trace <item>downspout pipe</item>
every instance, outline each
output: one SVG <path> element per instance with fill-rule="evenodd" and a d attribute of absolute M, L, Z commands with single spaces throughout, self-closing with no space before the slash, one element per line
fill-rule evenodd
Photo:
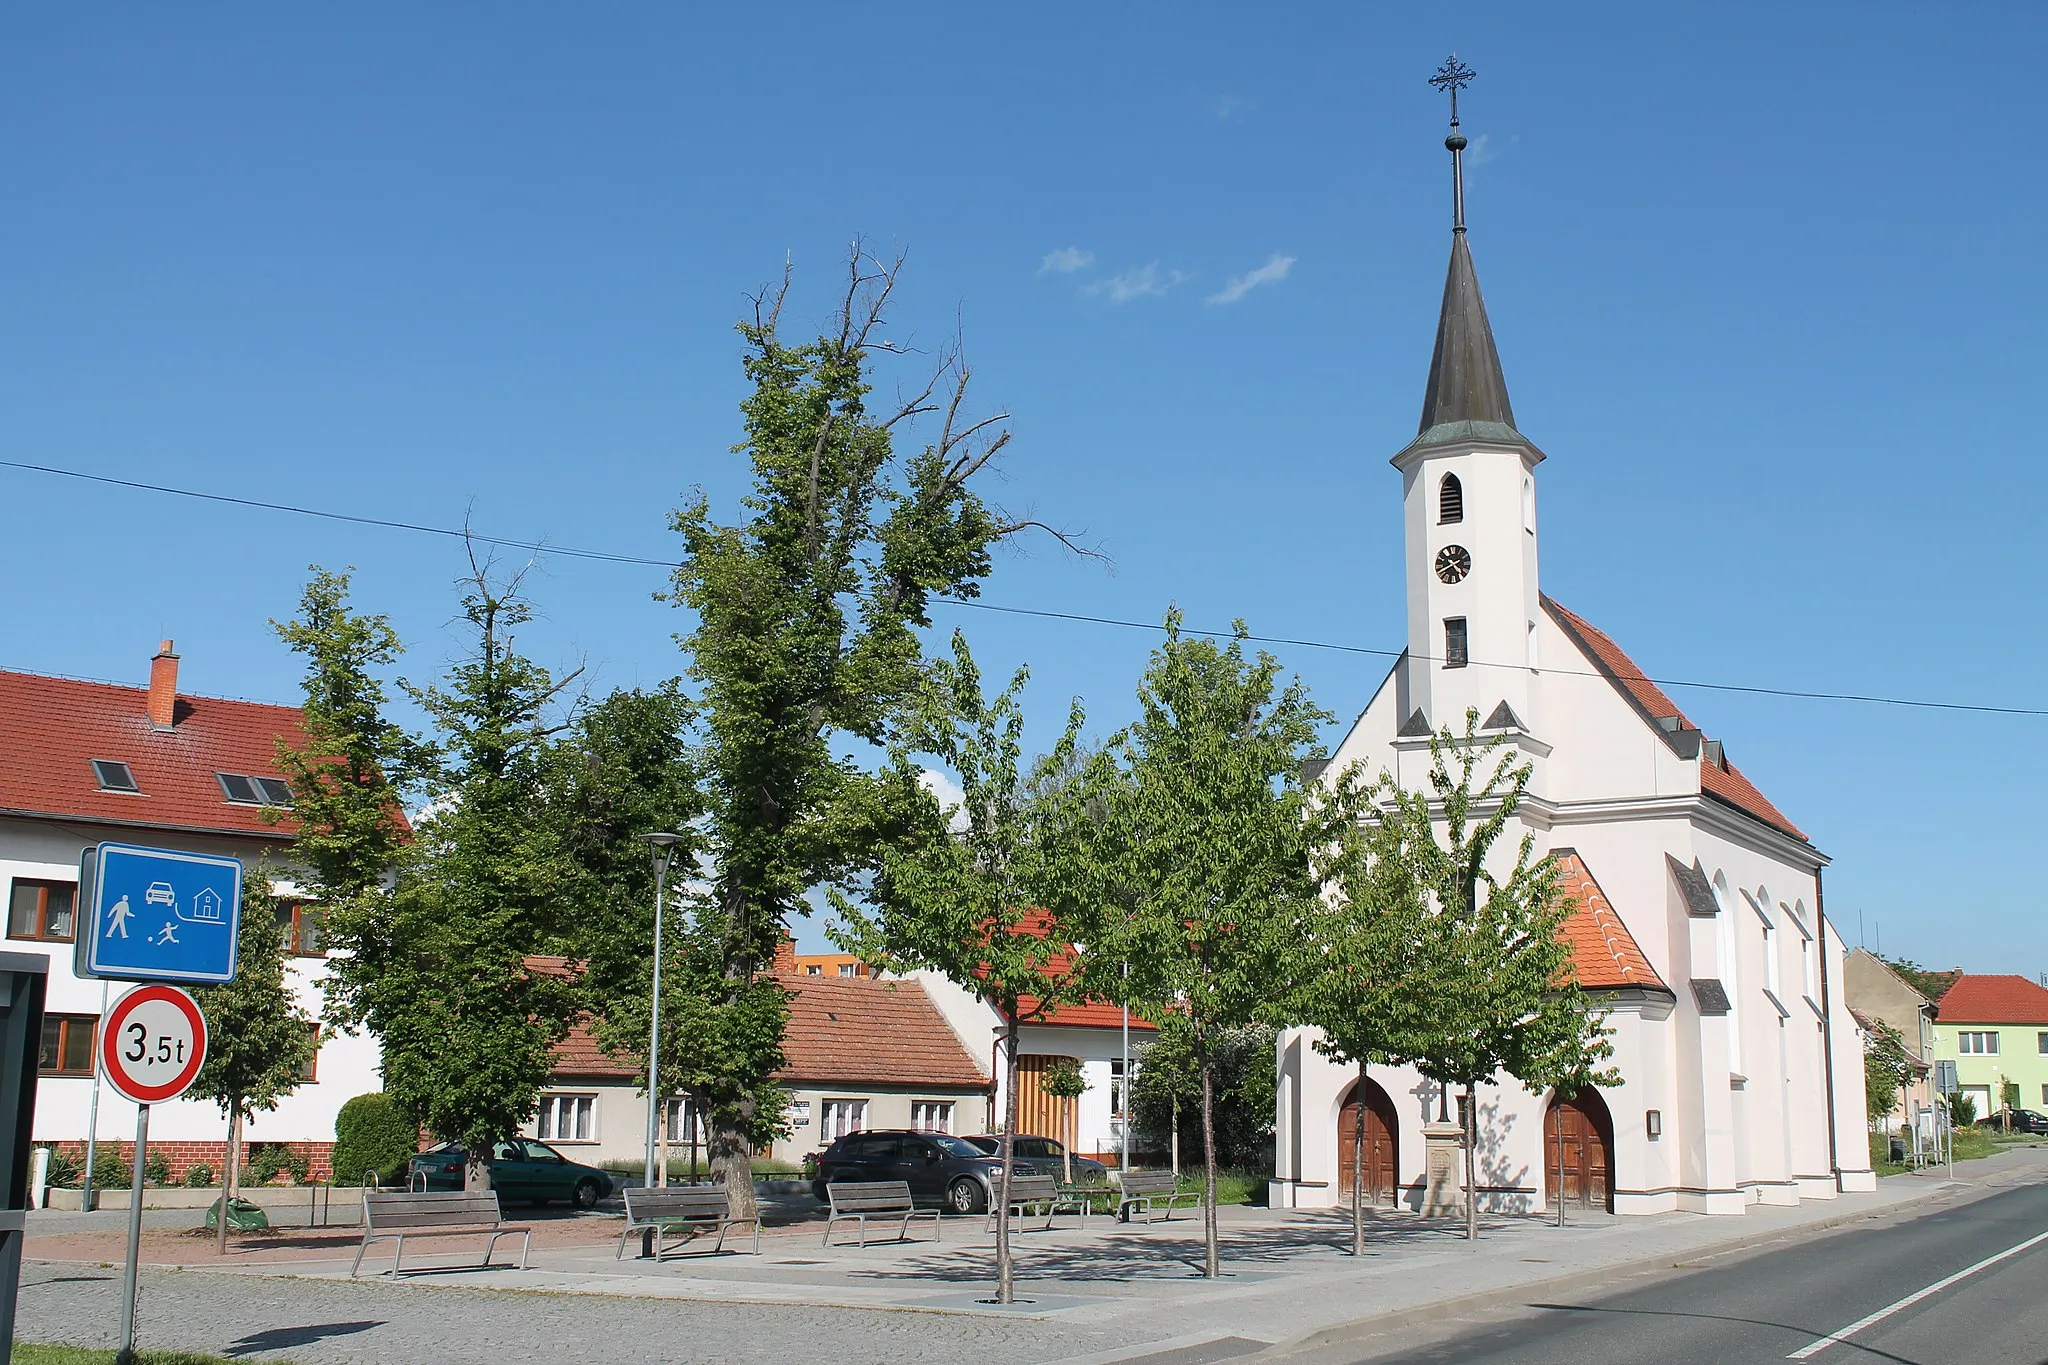
<path fill-rule="evenodd" d="M 1830 1166 L 1839 1193 L 1842 1188 L 1842 1172 L 1837 1131 L 1831 992 L 1829 969 L 1829 925 L 1824 906 L 1824 869 L 1816 868 L 1816 916 L 1820 938 L 1820 981 L 1822 1000 L 1826 1111 Z"/>

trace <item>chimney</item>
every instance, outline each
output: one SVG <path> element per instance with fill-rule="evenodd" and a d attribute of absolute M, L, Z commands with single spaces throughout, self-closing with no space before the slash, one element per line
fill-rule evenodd
<path fill-rule="evenodd" d="M 771 972 L 776 975 L 796 975 L 797 967 L 795 956 L 795 939 L 785 932 L 774 949 Z"/>
<path fill-rule="evenodd" d="M 160 731 L 173 729 L 175 718 L 179 657 L 174 651 L 173 640 L 165 639 L 156 655 L 152 657 L 147 707 L 147 714 L 153 726 Z"/>

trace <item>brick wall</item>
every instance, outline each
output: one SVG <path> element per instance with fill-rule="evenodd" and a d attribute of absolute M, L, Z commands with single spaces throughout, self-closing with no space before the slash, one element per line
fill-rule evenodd
<path fill-rule="evenodd" d="M 226 1141 L 166 1141 L 151 1141 L 148 1146 L 149 1155 L 162 1154 L 169 1160 L 172 1184 L 181 1183 L 187 1168 L 202 1162 L 211 1169 L 217 1181 L 226 1163 Z M 333 1142 L 302 1141 L 283 1144 L 294 1151 L 304 1154 L 309 1162 L 309 1178 L 315 1181 L 331 1179 Z M 44 1144 L 65 1152 L 82 1167 L 87 1144 L 79 1140 Z M 134 1145 L 132 1141 L 98 1143 L 99 1150 L 117 1150 L 122 1160 L 132 1165 Z M 244 1143 L 243 1165 L 248 1166 L 252 1158 L 250 1144 Z M 289 1176 L 280 1175 L 279 1182 L 289 1183 Z"/>

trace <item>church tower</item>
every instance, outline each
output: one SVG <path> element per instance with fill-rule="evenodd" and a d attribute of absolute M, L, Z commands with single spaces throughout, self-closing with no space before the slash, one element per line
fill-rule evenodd
<path fill-rule="evenodd" d="M 1466 236 L 1461 154 L 1468 142 L 1458 129 L 1457 93 L 1475 74 L 1451 58 L 1431 82 L 1450 93 L 1454 215 L 1451 255 L 1418 434 L 1392 461 L 1403 477 L 1408 648 L 1399 692 L 1404 737 L 1446 727 L 1462 732 L 1467 709 L 1477 709 L 1483 728 L 1532 730 L 1539 726 L 1534 681 L 1541 628 L 1534 470 L 1545 455 L 1517 430 Z"/>

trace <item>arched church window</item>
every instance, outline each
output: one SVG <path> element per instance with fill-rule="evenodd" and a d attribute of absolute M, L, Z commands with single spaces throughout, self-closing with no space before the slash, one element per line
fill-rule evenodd
<path fill-rule="evenodd" d="M 1463 522 L 1463 498 L 1461 482 L 1455 474 L 1447 473 L 1441 479 L 1439 503 L 1440 524 L 1451 524 Z"/>

